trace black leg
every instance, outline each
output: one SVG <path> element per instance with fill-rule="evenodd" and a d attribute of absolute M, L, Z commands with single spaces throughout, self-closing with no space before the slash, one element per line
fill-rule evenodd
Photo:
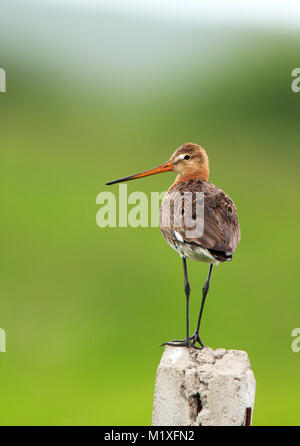
<path fill-rule="evenodd" d="M 202 299 L 201 306 L 196 329 L 194 334 L 192 337 L 192 342 L 193 346 L 197 341 L 201 346 L 201 347 L 205 347 L 200 338 L 199 332 L 202 315 L 206 298 L 209 288 L 210 281 L 213 265 L 212 263 L 209 268 L 209 272 L 208 277 L 202 289 Z"/>
<path fill-rule="evenodd" d="M 186 262 L 186 260 L 183 256 L 184 281 L 184 288 L 186 296 L 186 339 L 182 341 L 177 341 L 175 340 L 171 342 L 167 342 L 160 345 L 164 345 L 181 346 L 190 347 L 192 346 L 191 341 L 189 335 L 189 299 L 191 288 L 188 279 L 187 267 Z"/>
<path fill-rule="evenodd" d="M 187 267 L 185 258 L 183 258 L 184 278 L 184 288 L 186 296 L 186 340 L 187 346 L 190 346 L 191 344 L 189 337 L 189 299 L 191 288 L 188 279 Z"/>

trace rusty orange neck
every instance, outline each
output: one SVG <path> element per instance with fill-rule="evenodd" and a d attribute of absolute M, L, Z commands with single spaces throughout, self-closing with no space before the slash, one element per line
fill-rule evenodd
<path fill-rule="evenodd" d="M 170 187 L 168 191 L 172 190 L 175 187 L 179 184 L 186 181 L 192 180 L 196 179 L 195 180 L 207 181 L 209 176 L 209 171 L 208 167 L 205 167 L 198 172 L 190 174 L 183 175 L 181 174 L 176 177 L 175 181 Z"/>

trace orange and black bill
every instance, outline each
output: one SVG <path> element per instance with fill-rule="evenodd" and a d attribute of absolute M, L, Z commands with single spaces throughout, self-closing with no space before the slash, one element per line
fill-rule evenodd
<path fill-rule="evenodd" d="M 169 161 L 157 167 L 146 171 L 122 178 L 109 182 L 106 183 L 106 185 L 110 185 L 122 182 L 124 182 L 148 176 L 153 175 L 160 173 L 167 172 L 173 170 L 173 166 Z"/>

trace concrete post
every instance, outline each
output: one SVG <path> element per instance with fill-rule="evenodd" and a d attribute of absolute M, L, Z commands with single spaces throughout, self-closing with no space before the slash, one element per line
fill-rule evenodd
<path fill-rule="evenodd" d="M 219 349 L 213 350 L 207 347 L 201 350 L 189 349 L 181 347 L 166 346 L 156 374 L 156 379 L 152 422 L 152 426 L 239 426 L 251 425 L 255 394 L 256 383 L 250 364 L 247 353 L 243 351 Z"/>

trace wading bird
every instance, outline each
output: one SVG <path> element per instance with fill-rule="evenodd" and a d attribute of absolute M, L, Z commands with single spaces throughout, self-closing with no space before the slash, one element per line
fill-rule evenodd
<path fill-rule="evenodd" d="M 185 143 L 176 150 L 168 161 L 160 166 L 143 172 L 106 183 L 108 185 L 136 179 L 164 172 L 173 171 L 177 173 L 175 181 L 169 189 L 162 202 L 160 210 L 160 226 L 162 234 L 169 245 L 179 253 L 182 258 L 184 274 L 184 287 L 186 298 L 186 338 L 182 340 L 174 340 L 160 345 L 167 345 L 199 348 L 194 344 L 199 343 L 202 349 L 204 345 L 199 334 L 200 325 L 204 306 L 209 287 L 213 265 L 230 260 L 240 240 L 240 229 L 236 207 L 228 195 L 208 181 L 209 173 L 209 163 L 206 151 L 199 145 L 192 143 Z M 186 259 L 198 260 L 210 264 L 207 279 L 202 288 L 202 300 L 196 329 L 193 335 L 189 336 L 189 299 L 191 289 L 188 278 Z"/>

